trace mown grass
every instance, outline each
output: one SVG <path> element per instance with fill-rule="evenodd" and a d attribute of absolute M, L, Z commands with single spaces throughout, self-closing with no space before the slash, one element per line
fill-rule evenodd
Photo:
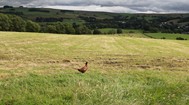
<path fill-rule="evenodd" d="M 129 105 L 133 104 L 138 105 L 189 105 L 189 74 L 188 72 L 189 68 L 188 63 L 189 65 L 189 41 L 163 40 L 152 39 L 123 36 L 109 36 L 99 35 L 95 36 L 91 35 L 62 35 L 50 34 L 28 33 L 0 32 L 0 104 L 4 105 L 5 104 L 26 105 L 34 104 L 38 105 L 45 104 L 79 105 L 87 105 L 93 104 L 98 105 Z M 83 66 L 85 61 L 89 61 L 89 70 L 84 75 L 73 69 Z"/>

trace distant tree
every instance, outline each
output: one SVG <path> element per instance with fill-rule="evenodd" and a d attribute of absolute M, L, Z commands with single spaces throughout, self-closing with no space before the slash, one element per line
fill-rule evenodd
<path fill-rule="evenodd" d="M 91 30 L 86 26 L 83 26 L 83 30 L 82 33 L 85 34 L 91 34 Z"/>
<path fill-rule="evenodd" d="M 157 33 L 159 31 L 158 28 L 152 27 L 150 29 L 149 27 L 149 32 L 153 33 Z"/>
<path fill-rule="evenodd" d="M 0 14 L 0 30 L 3 31 L 13 31 L 22 32 L 26 31 L 33 32 L 39 32 L 40 30 L 40 25 L 37 23 L 33 22 L 29 20 L 24 20 L 20 17 L 15 15 L 12 15 Z"/>
<path fill-rule="evenodd" d="M 91 30 L 89 29 L 87 29 L 89 28 L 84 25 L 81 25 L 75 28 L 75 33 L 78 34 L 91 34 Z"/>
<path fill-rule="evenodd" d="M 131 31 L 128 32 L 130 33 L 135 33 L 135 32 L 131 30 Z M 145 33 L 144 31 L 143 33 Z"/>
<path fill-rule="evenodd" d="M 167 39 L 165 37 L 161 37 L 161 39 Z"/>
<path fill-rule="evenodd" d="M 62 18 L 51 18 L 53 17 L 48 18 L 40 17 L 36 17 L 35 21 L 38 22 L 63 22 L 64 19 Z"/>
<path fill-rule="evenodd" d="M 75 34 L 75 30 L 72 25 L 68 24 L 65 25 L 66 33 L 67 34 Z"/>
<path fill-rule="evenodd" d="M 11 31 L 15 31 L 22 32 L 26 31 L 26 22 L 20 17 L 12 15 L 8 15 L 12 23 L 10 29 Z"/>
<path fill-rule="evenodd" d="M 29 8 L 28 11 L 33 12 L 42 12 L 49 13 L 50 11 L 45 9 L 39 8 Z"/>
<path fill-rule="evenodd" d="M 66 29 L 64 24 L 61 22 L 57 22 L 55 25 L 57 33 L 64 34 L 66 33 Z"/>
<path fill-rule="evenodd" d="M 2 8 L 13 8 L 13 6 L 10 6 L 6 5 Z"/>
<path fill-rule="evenodd" d="M 24 8 L 24 6 L 19 6 L 19 8 Z"/>
<path fill-rule="evenodd" d="M 29 19 L 26 24 L 26 31 L 29 32 L 39 32 L 41 28 L 39 24 L 31 21 Z"/>
<path fill-rule="evenodd" d="M 1 14 L 0 15 L 0 30 L 3 31 L 10 31 L 10 28 L 12 23 L 10 19 L 7 15 Z"/>
<path fill-rule="evenodd" d="M 75 34 L 75 30 L 71 24 L 65 24 L 62 22 L 55 22 L 57 23 L 53 23 L 42 26 L 42 32 L 56 33 L 63 34 Z"/>
<path fill-rule="evenodd" d="M 78 24 L 74 22 L 72 25 L 74 29 L 75 27 L 75 29 L 79 27 L 81 25 L 78 25 Z"/>
<path fill-rule="evenodd" d="M 176 40 L 188 40 L 186 39 L 181 37 L 177 37 Z"/>
<path fill-rule="evenodd" d="M 75 27 L 75 34 L 82 34 L 82 28 L 81 27 L 77 27 L 76 29 Z"/>
<path fill-rule="evenodd" d="M 56 27 L 53 25 L 48 25 L 46 29 L 46 32 L 53 33 L 57 33 Z"/>
<path fill-rule="evenodd" d="M 117 34 L 122 34 L 123 32 L 121 28 L 118 28 L 117 30 Z"/>
<path fill-rule="evenodd" d="M 97 29 L 96 28 L 93 32 L 93 34 L 101 34 L 101 31 Z"/>

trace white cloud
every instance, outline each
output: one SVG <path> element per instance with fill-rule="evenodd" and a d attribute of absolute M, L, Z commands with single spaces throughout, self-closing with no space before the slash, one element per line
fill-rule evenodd
<path fill-rule="evenodd" d="M 96 11 L 118 12 L 131 13 L 135 12 L 134 13 L 138 12 L 143 13 L 154 12 L 158 13 L 171 12 L 189 12 L 189 4 L 188 0 L 145 0 L 0 0 L 0 6 L 7 5 L 17 6 L 24 5 L 22 6 L 37 7 L 47 7 L 63 9 L 79 10 Z"/>
<path fill-rule="evenodd" d="M 45 8 L 50 8 L 63 9 L 72 10 L 76 10 L 91 11 L 100 11 L 113 12 L 126 13 L 124 12 L 132 13 L 141 12 L 139 11 L 133 10 L 125 7 L 119 6 L 111 6 L 107 7 L 107 6 L 94 5 L 91 5 L 87 6 L 45 6 Z"/>

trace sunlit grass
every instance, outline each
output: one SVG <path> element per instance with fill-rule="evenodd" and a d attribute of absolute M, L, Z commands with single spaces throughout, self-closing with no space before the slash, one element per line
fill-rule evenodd
<path fill-rule="evenodd" d="M 92 104 L 99 105 L 129 105 L 133 104 L 138 105 L 152 105 L 156 104 L 161 105 L 189 105 L 189 72 L 188 74 L 189 66 L 189 41 L 162 40 L 143 38 L 125 36 L 112 36 L 99 35 L 95 36 L 91 35 L 62 35 L 50 34 L 28 33 L 0 32 L 0 104 L 11 104 L 26 105 L 33 104 L 37 105 L 46 104 L 79 105 L 88 105 Z M 73 69 L 83 66 L 86 61 L 89 61 L 89 69 L 84 75 Z"/>

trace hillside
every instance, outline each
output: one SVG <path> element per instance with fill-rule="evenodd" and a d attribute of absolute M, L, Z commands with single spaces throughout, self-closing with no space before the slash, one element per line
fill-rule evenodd
<path fill-rule="evenodd" d="M 138 105 L 159 104 L 165 104 L 188 105 L 189 89 L 188 91 L 189 81 L 189 41 L 163 40 L 144 38 L 138 38 L 143 35 L 134 35 L 136 34 L 121 36 L 106 36 L 102 35 L 98 36 L 94 35 L 65 35 L 49 34 L 29 33 L 7 32 L 0 32 L 0 104 L 17 104 L 21 105 L 32 104 L 38 105 L 43 104 L 60 104 L 64 105 L 77 104 L 95 104 L 99 105 L 112 104 L 134 104 Z M 87 60 L 89 63 L 89 69 L 85 74 L 81 74 L 73 68 L 82 67 Z"/>
<path fill-rule="evenodd" d="M 69 22 L 85 22 L 84 20 L 79 18 L 80 17 L 94 17 L 98 19 L 107 19 L 114 18 L 112 17 L 117 15 L 112 13 L 98 12 L 92 12 L 80 11 L 64 10 L 51 9 L 45 8 L 1 8 L 0 11 L 2 13 L 9 14 L 13 14 L 21 16 L 21 17 L 35 21 L 37 21 L 37 17 L 45 18 L 47 19 L 46 22 L 48 22 L 48 20 L 47 18 L 56 18 L 54 21 L 53 20 L 53 19 L 51 21 L 51 22 L 56 22 L 56 20 L 58 18 L 63 18 L 64 21 Z M 57 20 L 57 21 L 61 21 L 62 20 Z"/>
<path fill-rule="evenodd" d="M 0 8 L 0 13 L 9 14 L 14 14 L 19 16 L 25 19 L 28 19 L 38 23 L 43 27 L 50 24 L 51 25 L 56 23 L 57 22 L 61 22 L 69 24 L 73 24 L 73 23 L 81 25 L 81 24 L 85 25 L 90 29 L 94 30 L 92 29 L 112 28 L 133 29 L 137 29 L 142 30 L 145 32 L 154 32 L 175 33 L 188 33 L 189 27 L 189 14 L 129 14 L 117 13 L 97 12 L 78 11 L 66 10 L 62 10 L 43 8 L 35 8 L 15 7 L 9 7 L 7 8 L 3 7 L 5 8 Z"/>

